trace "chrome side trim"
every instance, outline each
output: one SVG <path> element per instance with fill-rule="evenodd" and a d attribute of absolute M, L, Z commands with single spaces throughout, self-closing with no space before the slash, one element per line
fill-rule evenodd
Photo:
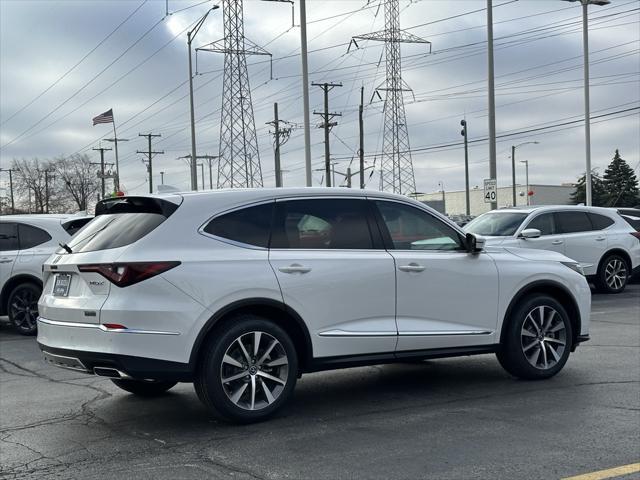
<path fill-rule="evenodd" d="M 455 331 L 422 331 L 424 332 L 417 331 L 403 332 L 399 332 L 399 336 L 449 336 L 472 335 L 489 335 L 495 332 L 490 331 L 482 330 L 473 330 L 463 331 L 457 330 Z"/>
<path fill-rule="evenodd" d="M 317 333 L 319 336 L 326 337 L 393 337 L 397 336 L 397 332 L 373 331 L 347 331 L 337 329 L 333 330 L 329 330 Z"/>
<path fill-rule="evenodd" d="M 147 330 L 137 329 L 112 329 L 108 328 L 102 324 L 88 324 L 51 320 L 40 317 L 39 316 L 38 321 L 45 324 L 56 326 L 99 329 L 104 332 L 113 333 L 142 334 L 165 335 L 180 335 L 179 332 Z"/>

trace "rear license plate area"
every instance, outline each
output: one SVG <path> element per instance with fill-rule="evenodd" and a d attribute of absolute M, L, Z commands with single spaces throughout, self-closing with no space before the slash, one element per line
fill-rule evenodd
<path fill-rule="evenodd" d="M 68 296 L 71 280 L 71 274 L 56 274 L 55 279 L 53 290 L 53 296 L 67 297 Z"/>

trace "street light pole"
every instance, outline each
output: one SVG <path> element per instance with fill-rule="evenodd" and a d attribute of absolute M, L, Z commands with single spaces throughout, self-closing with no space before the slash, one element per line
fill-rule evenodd
<path fill-rule="evenodd" d="M 529 162 L 528 160 L 520 161 L 520 163 L 525 163 L 526 173 L 526 193 L 525 191 L 526 199 L 526 205 L 528 206 L 530 205 L 529 196 Z"/>
<path fill-rule="evenodd" d="M 487 21 L 488 43 L 488 108 L 489 130 L 489 155 L 490 179 L 497 180 L 496 137 L 495 102 L 495 88 L 494 65 L 494 48 L 493 27 L 492 0 L 487 0 Z M 496 200 L 491 203 L 491 210 L 497 209 L 497 195 Z"/>
<path fill-rule="evenodd" d="M 309 82 L 307 50 L 306 0 L 300 0 L 300 17 L 301 39 L 301 52 L 302 72 L 303 94 L 303 111 L 304 115 L 303 119 L 304 129 L 305 167 L 306 187 L 312 187 L 310 132 Z"/>
<path fill-rule="evenodd" d="M 470 217 L 470 198 L 469 181 L 468 142 L 468 136 L 467 123 L 464 119 L 460 122 L 463 129 L 461 132 L 464 138 L 465 169 L 465 191 L 466 195 L 465 197 L 466 211 L 466 215 Z"/>
<path fill-rule="evenodd" d="M 513 204 L 514 208 L 517 204 L 516 187 L 516 182 L 515 159 L 515 155 L 516 149 L 522 146 L 530 144 L 538 144 L 541 142 L 535 141 L 530 142 L 525 142 L 518 145 L 512 145 L 512 153 L 511 157 L 512 163 L 512 190 Z M 528 192 L 528 185 L 527 187 L 527 194 Z"/>
<path fill-rule="evenodd" d="M 588 23 L 588 5 L 604 6 L 610 4 L 610 0 L 563 0 L 572 2 L 579 1 L 582 6 L 583 28 L 583 44 L 584 66 L 584 93 L 585 115 L 585 145 L 586 167 L 585 179 L 586 201 L 587 206 L 592 206 L 592 180 L 591 157 L 590 113 L 589 50 Z"/>
<path fill-rule="evenodd" d="M 196 147 L 195 124 L 194 102 L 193 89 L 192 56 L 192 42 L 198 32 L 199 31 L 210 12 L 219 8 L 219 5 L 214 5 L 211 9 L 207 11 L 203 17 L 199 20 L 192 30 L 187 32 L 188 59 L 189 77 L 190 116 L 191 132 L 191 154 L 193 159 L 197 158 Z M 191 173 L 191 189 L 195 191 L 197 188 L 197 172 L 196 163 L 195 160 L 191 164 L 190 175 Z"/>

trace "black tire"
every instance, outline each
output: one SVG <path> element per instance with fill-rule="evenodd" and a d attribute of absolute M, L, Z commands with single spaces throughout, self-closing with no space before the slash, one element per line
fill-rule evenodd
<path fill-rule="evenodd" d="M 22 335 L 35 335 L 37 332 L 37 319 L 38 315 L 37 304 L 42 292 L 42 288 L 34 283 L 29 282 L 20 284 L 13 289 L 8 297 L 7 310 L 9 319 L 13 327 Z"/>
<path fill-rule="evenodd" d="M 564 366 L 569 356 L 573 344 L 572 327 L 568 314 L 561 304 L 552 297 L 542 294 L 532 294 L 522 299 L 516 306 L 507 322 L 503 341 L 496 355 L 503 368 L 509 373 L 519 378 L 533 380 L 550 378 L 558 373 Z M 542 318 L 549 319 L 539 322 L 540 312 L 542 306 Z M 534 326 L 531 322 L 535 322 L 539 329 Z M 551 310 L 556 311 L 552 316 Z"/>
<path fill-rule="evenodd" d="M 143 397 L 156 397 L 163 394 L 177 384 L 177 382 L 163 381 L 148 381 L 124 379 L 111 379 L 112 382 L 121 389 L 133 394 Z"/>
<path fill-rule="evenodd" d="M 614 254 L 610 254 L 601 260 L 594 281 L 597 290 L 602 293 L 611 294 L 616 294 L 624 291 L 629 281 L 630 267 L 626 259 L 620 255 Z M 612 276 L 611 274 L 617 272 L 617 274 Z M 619 267 L 623 270 L 618 270 Z"/>
<path fill-rule="evenodd" d="M 194 385 L 197 395 L 211 413 L 225 420 L 240 423 L 251 423 L 266 419 L 278 410 L 290 399 L 296 383 L 298 372 L 298 363 L 295 347 L 288 334 L 279 326 L 265 318 L 250 314 L 243 314 L 229 319 L 213 331 L 201 354 L 195 377 Z M 259 332 L 257 352 L 253 351 L 256 337 L 255 332 Z M 239 377 L 223 384 L 223 378 L 227 379 Z M 274 367 L 268 364 L 277 364 L 283 361 L 287 362 Z M 240 392 L 236 401 L 231 399 Z M 240 349 L 239 339 L 244 350 Z"/>

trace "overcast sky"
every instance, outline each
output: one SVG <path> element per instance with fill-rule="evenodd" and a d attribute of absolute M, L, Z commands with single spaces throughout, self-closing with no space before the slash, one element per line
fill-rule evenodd
<path fill-rule="evenodd" d="M 153 147 L 166 153 L 154 158 L 154 184 L 165 171 L 165 182 L 187 190 L 190 176 L 185 162 L 177 158 L 190 152 L 186 29 L 211 7 L 212 2 L 168 0 L 169 17 L 164 0 L 78 1 L 0 0 L 0 161 L 6 169 L 12 158 L 29 157 L 49 158 L 81 152 L 91 155 L 97 162 L 100 139 L 114 137 L 110 125 L 91 126 L 91 118 L 113 107 L 119 137 L 131 139 L 120 145 L 121 185 L 128 194 L 148 191 L 145 167 L 136 151 L 147 148 L 139 133 L 160 133 Z M 583 117 L 581 10 L 577 4 L 554 0 L 494 1 L 497 136 L 532 130 L 539 131 L 498 138 L 498 186 L 511 185 L 511 145 L 535 140 L 541 143 L 519 147 L 516 159 L 530 161 L 530 183 L 555 184 L 575 181 L 584 171 L 584 127 L 579 122 Z M 432 42 L 432 53 L 422 44 L 403 44 L 403 78 L 414 91 L 404 96 L 418 192 L 432 192 L 442 180 L 447 191 L 464 188 L 464 160 L 459 121 L 466 116 L 471 141 L 488 135 L 485 0 L 400 0 L 401 25 L 410 32 Z M 344 113 L 331 135 L 331 150 L 339 171 L 347 168 L 357 149 L 359 88 L 365 86 L 365 150 L 370 165 L 382 147 L 382 102 L 373 97 L 374 89 L 384 82 L 383 44 L 361 41 L 347 53 L 351 36 L 385 28 L 383 10 L 373 1 L 307 0 L 310 81 L 343 82 L 330 93 L 330 110 Z M 593 165 L 603 172 L 617 148 L 637 173 L 640 155 L 640 116 L 637 110 L 625 111 L 640 106 L 640 0 L 615 0 L 607 7 L 590 6 L 591 87 Z M 268 57 L 248 57 L 257 132 L 265 185 L 274 185 L 272 137 L 266 124 L 273 117 L 273 102 L 279 102 L 280 118 L 299 126 L 302 122 L 299 27 L 292 27 L 291 4 L 245 0 L 245 36 L 273 54 L 273 80 L 269 76 Z M 218 154 L 223 54 L 198 53 L 195 86 L 198 154 Z M 304 185 L 303 129 L 297 128 L 281 151 L 285 186 Z M 480 140 L 470 146 L 470 185 L 480 185 L 488 175 L 488 145 Z M 220 10 L 212 12 L 193 45 L 200 46 L 223 37 Z M 311 137 L 314 168 L 323 168 L 323 134 L 313 117 Z M 311 87 L 311 109 L 322 109 L 322 91 Z M 82 62 L 42 96 L 38 96 L 86 56 Z M 524 183 L 524 165 L 517 164 L 518 183 Z M 379 174 L 372 176 L 368 187 L 379 188 Z M 89 55 L 94 48 L 130 15 L 129 19 Z M 313 172 L 314 184 L 319 184 L 323 172 Z M 431 147 L 456 143 L 447 149 Z M 113 161 L 113 152 L 107 152 L 107 161 Z M 8 182 L 2 173 L 0 186 Z"/>

